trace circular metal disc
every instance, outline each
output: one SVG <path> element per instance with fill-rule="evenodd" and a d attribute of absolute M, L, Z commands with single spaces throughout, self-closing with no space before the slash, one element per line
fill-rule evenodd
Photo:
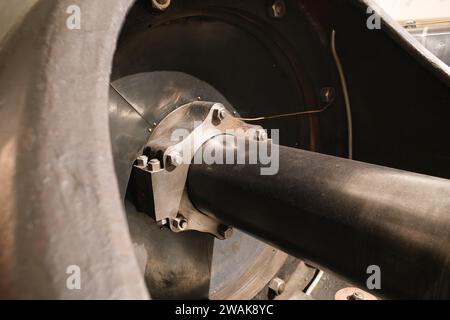
<path fill-rule="evenodd" d="M 176 234 L 166 229 L 160 229 L 152 219 L 144 214 L 136 211 L 133 204 L 126 202 L 126 207 L 130 231 L 140 263 L 145 273 L 145 277 L 150 293 L 154 299 L 179 299 L 183 298 L 202 299 L 251 299 L 265 286 L 284 264 L 287 255 L 237 230 L 230 239 L 222 241 L 216 239 L 209 235 L 195 232 Z M 110 106 L 110 126 L 116 170 L 121 191 L 124 198 L 133 162 L 142 151 L 153 130 L 162 119 L 175 109 L 189 102 L 196 100 L 219 102 L 225 105 L 230 111 L 235 111 L 225 98 L 211 86 L 191 76 L 176 72 L 154 72 L 131 75 L 111 83 Z"/>

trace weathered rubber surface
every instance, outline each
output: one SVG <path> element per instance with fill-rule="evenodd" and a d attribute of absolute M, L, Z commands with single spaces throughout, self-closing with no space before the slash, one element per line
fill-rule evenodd
<path fill-rule="evenodd" d="M 21 21 L 16 21 L 0 48 L 0 289 L 0 298 L 77 299 L 146 299 L 148 295 L 133 250 L 114 171 L 108 125 L 108 83 L 116 38 L 132 0 L 37 0 Z M 71 4 L 81 7 L 81 30 L 70 30 L 66 27 L 67 9 Z M 70 290 L 66 287 L 67 267 L 77 265 L 81 270 L 81 290 Z M 0 16 L 12 14 L 15 5 L 8 0 L 0 0 L 11 4 L 9 10 L 0 12 Z"/>

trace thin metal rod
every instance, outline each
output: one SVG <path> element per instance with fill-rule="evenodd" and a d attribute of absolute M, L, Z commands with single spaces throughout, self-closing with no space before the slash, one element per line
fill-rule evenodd
<path fill-rule="evenodd" d="M 287 117 L 302 116 L 317 114 L 325 112 L 333 103 L 335 101 L 332 101 L 324 107 L 320 109 L 316 110 L 305 111 L 299 112 L 290 113 L 274 115 L 269 116 L 265 116 L 249 118 L 236 118 L 242 121 L 251 122 L 266 120 L 273 119 L 283 118 Z"/>
<path fill-rule="evenodd" d="M 342 65 L 341 60 L 338 54 L 336 46 L 336 31 L 333 29 L 331 39 L 331 48 L 334 59 L 338 70 L 344 98 L 346 109 L 347 118 L 348 136 L 348 158 L 353 160 L 353 125 L 351 104 L 348 89 L 345 73 Z"/>

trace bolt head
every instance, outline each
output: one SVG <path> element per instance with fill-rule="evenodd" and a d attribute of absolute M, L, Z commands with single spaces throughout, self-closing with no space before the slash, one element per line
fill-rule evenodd
<path fill-rule="evenodd" d="M 226 111 L 225 109 L 221 109 L 219 112 L 219 116 L 222 120 L 225 119 L 226 115 Z"/>
<path fill-rule="evenodd" d="M 225 239 L 229 239 L 233 234 L 233 228 L 229 226 L 225 225 L 220 225 L 218 231 L 221 236 Z"/>
<path fill-rule="evenodd" d="M 148 166 L 151 171 L 154 172 L 161 170 L 161 164 L 159 160 L 157 159 L 153 159 L 149 162 Z"/>
<path fill-rule="evenodd" d="M 223 107 L 218 108 L 213 111 L 213 120 L 220 123 L 222 121 L 225 119 L 227 112 L 225 108 L 225 107 L 221 106 Z"/>
<path fill-rule="evenodd" d="M 171 3 L 171 0 L 151 0 L 152 6 L 154 8 L 161 11 L 167 10 Z"/>
<path fill-rule="evenodd" d="M 320 94 L 322 102 L 327 103 L 329 103 L 333 101 L 334 98 L 335 100 L 335 89 L 331 87 L 325 87 L 321 89 L 321 93 Z"/>
<path fill-rule="evenodd" d="M 144 155 L 140 156 L 139 156 L 136 161 L 136 165 L 140 167 L 146 167 L 148 163 L 148 157 Z"/>
<path fill-rule="evenodd" d="M 180 221 L 179 227 L 180 225 L 180 229 L 184 229 L 187 228 L 188 224 L 187 220 L 183 219 Z"/>
<path fill-rule="evenodd" d="M 174 151 L 174 152 L 169 153 L 167 157 L 168 160 L 170 165 L 177 167 L 183 164 L 183 159 L 182 155 L 178 152 Z"/>
<path fill-rule="evenodd" d="M 278 0 L 274 2 L 271 7 L 271 16 L 275 18 L 282 18 L 285 16 L 286 12 L 286 6 L 285 2 L 281 0 Z"/>
<path fill-rule="evenodd" d="M 273 291 L 276 295 L 281 295 L 285 290 L 285 281 L 279 278 L 273 278 L 269 284 L 269 289 Z"/>

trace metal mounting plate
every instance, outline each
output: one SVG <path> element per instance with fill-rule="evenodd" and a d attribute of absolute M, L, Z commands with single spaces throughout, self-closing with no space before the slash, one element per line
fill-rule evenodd
<path fill-rule="evenodd" d="M 261 129 L 261 127 L 248 124 L 236 118 L 220 103 L 194 101 L 181 107 L 171 113 L 156 127 L 152 136 L 147 145 L 145 153 L 151 158 L 156 158 L 164 164 L 164 168 L 153 172 L 146 166 L 134 166 L 139 171 L 136 176 L 141 177 L 137 179 L 138 188 L 144 192 L 148 183 L 147 192 L 152 192 L 153 209 L 150 213 L 157 222 L 164 224 L 166 219 L 171 221 L 177 218 L 186 183 L 189 167 L 196 152 L 209 140 L 219 135 L 229 134 L 231 130 L 239 129 L 243 136 L 251 130 Z M 184 228 L 170 224 L 172 230 L 178 232 L 188 230 L 204 231 L 208 229 L 210 233 L 218 237 L 217 226 L 211 222 L 211 218 L 202 218 L 197 219 L 197 227 Z M 178 157 L 181 161 L 175 164 L 174 157 Z M 184 210 L 192 216 L 194 210 Z M 142 178 L 142 174 L 147 174 L 148 178 Z M 202 223 L 203 227 L 198 227 Z"/>

